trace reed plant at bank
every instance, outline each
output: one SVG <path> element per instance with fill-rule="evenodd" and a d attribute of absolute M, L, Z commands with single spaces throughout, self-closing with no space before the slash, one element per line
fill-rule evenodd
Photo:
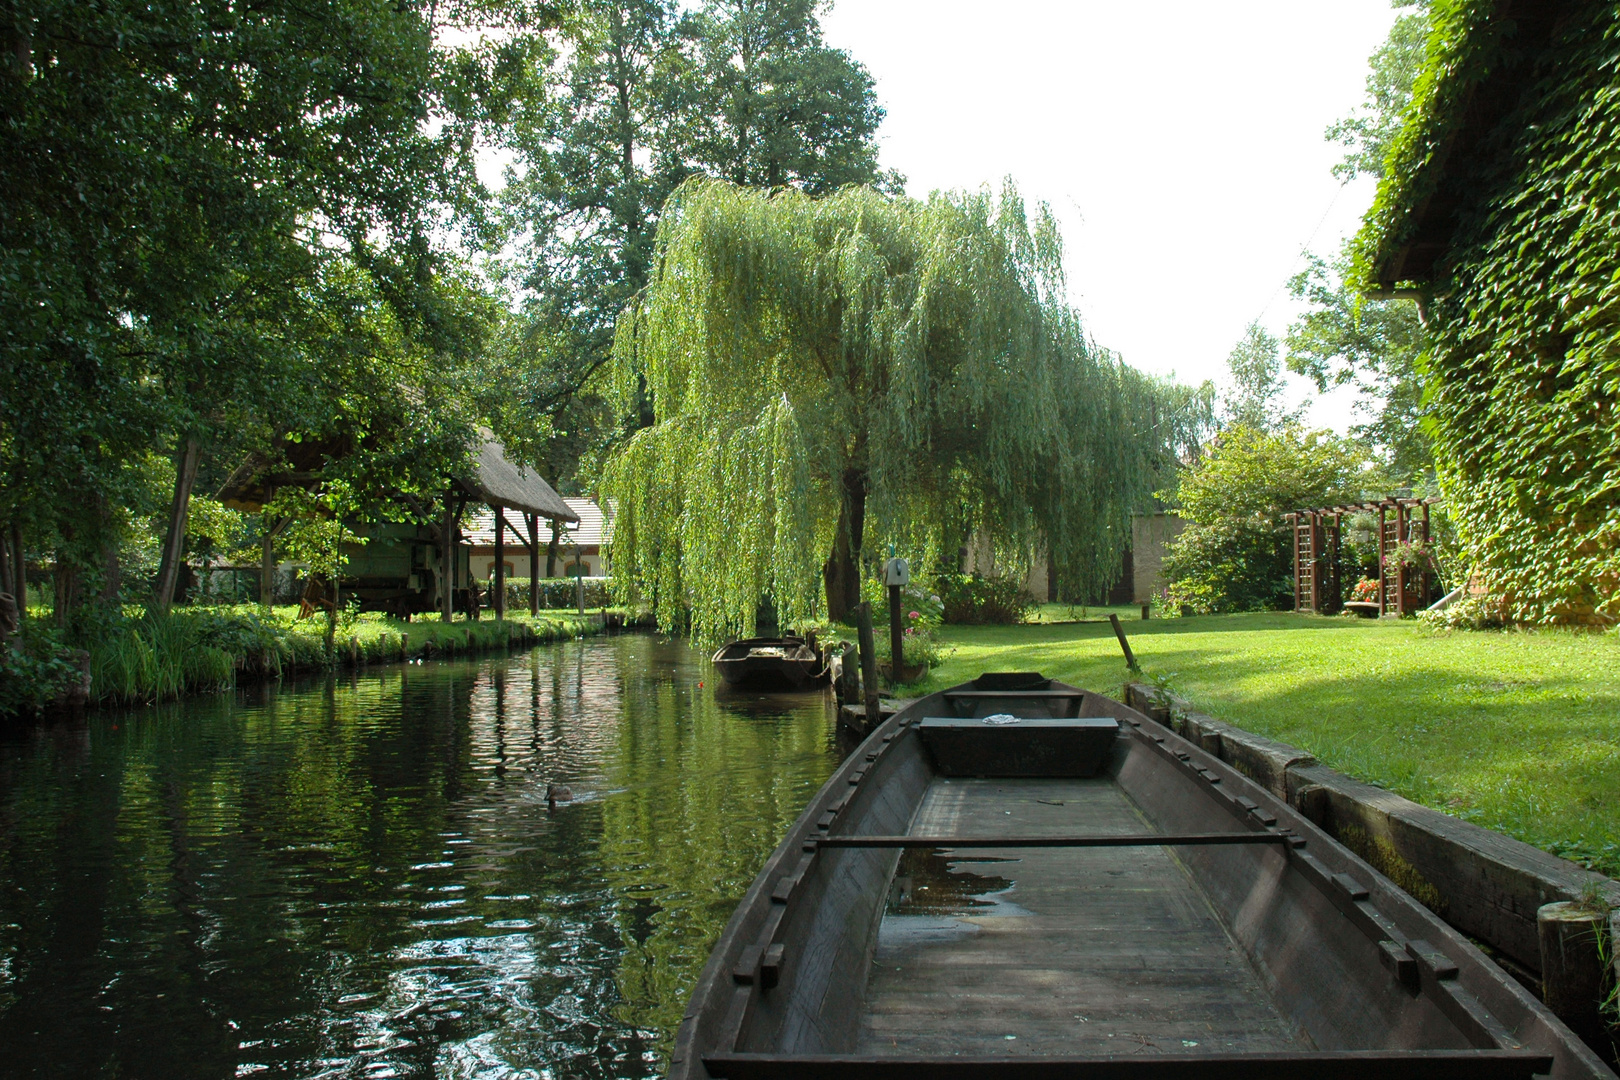
<path fill-rule="evenodd" d="M 569 611 L 511 614 L 503 621 L 487 615 L 476 623 L 460 617 L 448 624 L 431 615 L 410 623 L 377 613 L 346 613 L 340 618 L 332 650 L 326 646 L 326 620 L 321 617 L 299 619 L 296 606 L 241 605 L 175 608 L 166 613 L 132 607 L 97 629 L 85 650 L 75 650 L 49 625 L 44 612 L 32 613 L 20 633 L 0 654 L 0 716 L 25 714 L 64 700 L 88 669 L 90 703 L 149 703 L 191 694 L 229 690 L 242 681 L 329 668 L 471 653 L 564 640 L 598 631 L 602 620 Z"/>

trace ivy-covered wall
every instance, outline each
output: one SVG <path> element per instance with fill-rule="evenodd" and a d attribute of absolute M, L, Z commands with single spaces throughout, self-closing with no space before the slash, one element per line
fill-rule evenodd
<path fill-rule="evenodd" d="M 1437 0 L 1427 68 L 1415 89 L 1413 112 L 1386 165 L 1386 179 L 1359 241 L 1363 284 L 1376 288 L 1383 263 L 1405 241 L 1426 204 L 1451 207 L 1450 245 L 1422 286 L 1435 343 L 1427 362 L 1426 408 L 1444 491 L 1474 566 L 1516 619 L 1530 623 L 1620 619 L 1620 133 L 1620 3 L 1570 3 L 1540 41 L 1526 41 L 1497 2 Z M 1468 132 L 1459 155 L 1453 129 L 1470 121 L 1470 96 L 1501 92 L 1501 71 L 1518 68 L 1510 107 L 1489 130 Z"/>

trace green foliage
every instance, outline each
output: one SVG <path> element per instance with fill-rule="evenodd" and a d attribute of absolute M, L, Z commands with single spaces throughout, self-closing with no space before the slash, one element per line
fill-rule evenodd
<path fill-rule="evenodd" d="M 1289 329 L 1286 340 L 1288 369 L 1311 378 L 1321 393 L 1349 383 L 1360 395 L 1355 408 L 1366 420 L 1350 428 L 1353 435 L 1382 450 L 1393 476 L 1403 479 L 1423 478 L 1433 467 L 1430 439 L 1422 424 L 1422 364 L 1429 342 L 1413 300 L 1364 300 L 1346 276 L 1350 270 L 1347 258 L 1329 268 L 1320 258 L 1309 256 L 1309 265 L 1289 282 L 1292 296 L 1310 307 Z"/>
<path fill-rule="evenodd" d="M 80 674 L 71 652 L 62 641 L 59 634 L 34 619 L 24 619 L 19 633 L 0 647 L 0 717 L 20 715 L 36 712 L 57 699 L 78 679 Z"/>
<path fill-rule="evenodd" d="M 1326 139 L 1349 148 L 1344 160 L 1333 168 L 1334 175 L 1346 182 L 1364 174 L 1382 178 L 1389 149 L 1399 130 L 1412 97 L 1413 86 L 1424 60 L 1425 42 L 1429 32 L 1428 0 L 1393 0 L 1392 7 L 1418 9 L 1397 18 L 1386 41 L 1370 58 L 1370 71 L 1366 80 L 1366 98 L 1360 111 L 1329 126 Z"/>
<path fill-rule="evenodd" d="M 619 321 L 614 378 L 620 401 L 649 400 L 657 423 L 634 434 L 604 471 L 603 491 L 617 505 L 612 560 L 615 595 L 645 597 L 666 629 L 687 625 L 702 639 L 746 634 L 761 596 L 772 596 L 785 625 L 811 621 L 826 586 L 831 616 L 858 594 L 853 582 L 860 552 L 891 541 L 929 566 L 979 526 L 1008 550 L 1030 550 L 1040 537 L 1065 579 L 1081 586 L 1112 580 L 1134 505 L 1169 475 L 1176 450 L 1192 443 L 1206 415 L 1177 409 L 1190 403 L 1093 348 L 1063 300 L 1060 238 L 1044 209 L 1031 226 L 1016 192 L 937 195 L 924 204 L 854 187 L 817 200 L 789 190 L 768 195 L 719 183 L 693 183 L 672 198 L 661 224 L 655 274 L 643 298 Z"/>
<path fill-rule="evenodd" d="M 1244 338 L 1233 348 L 1226 361 L 1233 388 L 1223 403 L 1223 421 L 1228 425 L 1264 431 L 1299 423 L 1304 410 L 1284 411 L 1280 401 L 1286 390 L 1277 340 L 1254 321 L 1246 329 Z"/>
<path fill-rule="evenodd" d="M 502 338 L 488 382 L 493 425 L 509 446 L 541 463 L 544 474 L 570 483 L 581 464 L 589 476 L 599 445 L 620 435 L 621 420 L 588 383 L 610 357 L 615 319 L 624 306 L 647 282 L 661 209 L 672 192 L 689 177 L 707 175 L 740 184 L 828 192 L 846 185 L 879 182 L 874 133 L 883 116 L 865 68 L 823 42 L 816 3 L 806 0 L 708 0 L 699 7 L 666 0 L 583 0 L 551 35 L 531 75 L 532 86 L 507 138 L 517 160 L 504 196 L 509 220 L 523 242 L 509 274 L 523 290 L 524 313 Z M 652 420 L 639 399 L 622 419 L 631 430 Z"/>
<path fill-rule="evenodd" d="M 1293 540 L 1286 514 L 1297 509 L 1341 503 L 1356 498 L 1365 481 L 1365 452 L 1359 445 L 1326 432 L 1307 432 L 1294 426 L 1270 433 L 1242 427 L 1225 430 L 1180 480 L 1179 497 L 1186 528 L 1169 547 L 1164 564 L 1171 606 L 1186 606 L 1199 613 L 1292 608 L 1293 602 Z"/>
<path fill-rule="evenodd" d="M 1416 209 L 1435 197 L 1457 206 L 1449 251 L 1437 269 L 1429 309 L 1433 331 L 1426 404 L 1439 474 L 1465 553 L 1516 619 L 1535 623 L 1620 618 L 1620 327 L 1612 317 L 1620 216 L 1620 160 L 1612 133 L 1620 122 L 1613 58 L 1620 45 L 1620 18 L 1609 4 L 1578 7 L 1556 25 L 1544 50 L 1528 52 L 1496 17 L 1493 3 L 1438 1 L 1426 65 L 1415 87 L 1411 118 L 1391 150 L 1390 166 L 1358 243 L 1358 275 L 1370 285 L 1385 259 L 1409 238 Z M 1524 78 L 1524 91 L 1473 154 L 1441 153 L 1469 120 L 1467 104 L 1485 79 L 1510 76 Z"/>
<path fill-rule="evenodd" d="M 1034 598 L 1024 591 L 1021 583 L 1002 578 L 985 578 L 976 573 L 971 575 L 963 574 L 942 574 L 936 580 L 936 587 L 942 603 L 942 622 L 947 624 L 988 625 L 1023 623 L 1036 605 Z"/>

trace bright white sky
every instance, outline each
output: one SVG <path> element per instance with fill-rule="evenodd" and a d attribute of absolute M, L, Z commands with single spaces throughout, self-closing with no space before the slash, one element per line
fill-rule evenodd
<path fill-rule="evenodd" d="M 1342 188 L 1330 171 L 1343 152 L 1323 139 L 1324 128 L 1362 102 L 1368 57 L 1386 37 L 1395 15 L 1387 0 L 1158 0 L 1142 3 L 1074 0 L 841 0 L 822 19 L 826 40 L 869 67 L 888 116 L 879 132 L 882 164 L 906 174 L 910 195 L 1014 179 L 1029 202 L 1048 201 L 1065 231 L 1072 298 L 1095 339 L 1141 370 L 1197 381 L 1224 378 L 1226 356 L 1254 318 L 1280 338 L 1297 310 L 1285 288 L 1305 246 L 1328 257 L 1357 226 L 1374 193 L 1368 180 Z M 1351 421 L 1349 394 L 1315 402 L 1309 419 L 1341 430 Z M 1295 401 L 1314 389 L 1295 379 Z"/>

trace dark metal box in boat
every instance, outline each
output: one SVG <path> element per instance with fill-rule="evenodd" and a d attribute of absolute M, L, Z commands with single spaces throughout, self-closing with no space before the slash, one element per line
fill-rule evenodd
<path fill-rule="evenodd" d="M 699 978 L 672 1052 L 671 1077 L 1049 1077 L 1308 1078 L 1614 1077 L 1611 1071 L 1529 993 L 1438 918 L 1267 790 L 1144 716 L 1102 695 L 1027 675 L 1020 682 L 988 677 L 922 698 L 878 727 L 820 790 L 748 889 Z M 1096 776 L 989 778 L 942 775 L 922 742 L 918 721 L 927 716 L 991 715 L 1038 691 L 1056 691 L 1074 716 L 1111 717 L 1118 729 Z M 943 863 L 946 877 L 984 869 L 1006 883 L 987 903 L 923 917 L 905 914 L 895 874 L 903 856 Z"/>

